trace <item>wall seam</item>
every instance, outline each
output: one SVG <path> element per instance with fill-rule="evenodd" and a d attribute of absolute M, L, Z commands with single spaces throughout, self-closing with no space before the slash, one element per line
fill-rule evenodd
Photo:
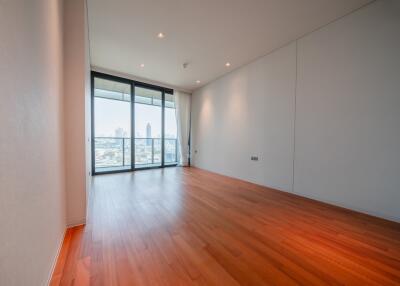
<path fill-rule="evenodd" d="M 296 134 L 296 130 L 297 102 L 297 95 L 298 75 L 298 40 L 296 40 L 295 43 L 295 76 L 294 97 L 294 109 L 293 130 L 293 155 L 292 176 L 292 190 L 293 194 L 295 192 L 294 188 L 295 180 L 295 164 Z"/>

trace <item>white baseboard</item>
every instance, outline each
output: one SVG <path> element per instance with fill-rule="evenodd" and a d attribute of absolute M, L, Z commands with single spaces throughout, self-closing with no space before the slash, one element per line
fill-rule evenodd
<path fill-rule="evenodd" d="M 260 184 L 260 183 L 250 181 L 247 179 L 245 179 L 231 175 L 228 175 L 220 172 L 205 168 L 196 166 L 192 164 L 192 167 L 207 171 L 213 173 L 224 176 L 248 182 L 279 191 L 293 194 L 301 197 L 311 199 L 323 203 L 335 206 L 356 212 L 372 216 L 378 218 L 390 221 L 397 223 L 400 223 L 400 217 L 392 216 L 388 216 L 388 215 L 361 208 L 348 204 L 346 204 L 338 200 L 332 201 L 334 200 L 327 200 L 323 198 L 316 196 L 309 195 L 302 193 L 298 192 L 294 189 L 288 190 L 281 189 L 278 187 L 271 185 Z"/>
<path fill-rule="evenodd" d="M 58 258 L 60 255 L 61 249 L 65 238 L 66 232 L 67 234 L 67 229 L 75 226 L 84 225 L 86 224 L 86 218 L 84 218 L 75 222 L 69 223 L 67 224 L 61 237 L 61 239 L 58 243 L 58 246 L 56 255 L 54 256 L 50 271 L 50 272 L 47 278 L 47 283 L 44 285 L 50 285 L 51 279 L 52 278 L 57 264 Z"/>
<path fill-rule="evenodd" d="M 86 223 L 86 218 L 85 218 L 72 222 L 67 223 L 67 226 L 65 227 L 69 228 L 81 225 L 85 225 Z"/>
<path fill-rule="evenodd" d="M 60 240 L 58 244 L 58 248 L 55 256 L 53 259 L 51 267 L 49 274 L 47 278 L 47 283 L 46 281 L 45 285 L 49 285 L 53 276 L 56 265 L 60 254 L 65 237 L 68 228 L 69 228 L 81 225 L 85 225 L 86 224 L 86 220 L 85 218 L 76 222 L 67 224 L 66 228 L 64 230 Z"/>
<path fill-rule="evenodd" d="M 349 210 L 359 213 L 364 214 L 378 218 L 398 223 L 400 223 L 400 217 L 391 216 L 385 215 L 387 214 L 380 213 L 365 209 L 357 207 L 353 205 L 347 204 L 340 201 L 334 200 L 328 200 L 317 196 L 309 195 L 301 193 L 294 191 L 293 194 L 306 198 L 310 199 L 327 204 L 335 206 Z"/>
<path fill-rule="evenodd" d="M 53 259 L 51 268 L 47 279 L 47 283 L 44 285 L 49 285 L 53 276 L 56 265 L 60 254 L 65 237 L 67 228 L 65 228 L 62 235 L 60 240 L 58 244 L 58 248 L 55 256 Z"/>

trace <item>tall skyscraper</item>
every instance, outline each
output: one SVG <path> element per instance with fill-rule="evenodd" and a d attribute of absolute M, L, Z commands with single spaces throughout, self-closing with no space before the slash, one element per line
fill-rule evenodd
<path fill-rule="evenodd" d="M 149 138 L 147 139 L 147 143 L 145 144 L 150 145 L 151 145 L 151 141 L 153 140 L 149 139 L 150 138 L 152 138 L 151 131 L 151 124 L 149 123 L 147 123 L 146 128 L 146 138 Z"/>
<path fill-rule="evenodd" d="M 124 128 L 119 127 L 114 131 L 115 133 L 115 137 L 120 137 L 118 138 L 124 137 L 126 136 L 126 132 L 122 129 Z"/>

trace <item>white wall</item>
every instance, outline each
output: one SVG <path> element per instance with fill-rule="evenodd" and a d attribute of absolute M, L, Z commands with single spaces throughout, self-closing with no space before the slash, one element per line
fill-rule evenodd
<path fill-rule="evenodd" d="M 192 98 L 192 123 L 193 145 L 192 149 L 194 165 L 203 168 L 227 175 L 288 191 L 292 189 L 294 118 L 295 68 L 296 44 L 291 44 L 231 73 L 195 92 Z M 252 155 L 259 156 L 259 161 L 250 161 Z"/>
<path fill-rule="evenodd" d="M 88 108 L 87 104 L 88 98 L 88 70 L 89 66 L 87 62 L 87 37 L 85 1 L 81 0 L 69 0 L 64 2 L 64 24 L 65 28 L 64 45 L 65 50 L 64 55 L 64 69 L 65 125 L 66 163 L 66 182 L 67 204 L 67 225 L 75 225 L 85 223 L 86 213 L 86 188 L 88 184 L 86 159 L 87 155 L 86 141 L 88 124 L 85 112 Z"/>
<path fill-rule="evenodd" d="M 196 91 L 193 96 L 192 113 L 193 150 L 199 150 L 193 156 L 195 166 L 287 191 L 292 191 L 299 194 L 390 219 L 400 221 L 400 36 L 400 2 L 395 0 L 377 1 L 254 62 L 219 79 Z M 260 155 L 261 162 L 253 163 L 249 158 L 251 154 Z M 289 166 L 294 159 L 294 189 L 291 188 L 293 169 Z M 295 139 L 291 134 L 295 121 Z M 294 95 L 296 95 L 296 112 L 294 108 Z"/>
<path fill-rule="evenodd" d="M 377 2 L 298 41 L 298 69 L 295 165 L 295 191 L 299 194 L 388 218 L 400 220 L 400 1 L 387 0 Z"/>
<path fill-rule="evenodd" d="M 15 0 L 0 2 L 0 217 L 0 285 L 14 286 L 27 285 L 46 285 L 65 229 L 64 151 L 63 131 L 62 66 L 62 2 L 53 0 Z"/>

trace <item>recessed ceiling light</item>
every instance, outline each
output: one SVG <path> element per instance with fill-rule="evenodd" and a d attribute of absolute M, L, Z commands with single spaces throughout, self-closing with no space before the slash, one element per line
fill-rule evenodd
<path fill-rule="evenodd" d="M 224 65 L 227 67 L 229 67 L 231 65 L 230 62 L 228 62 Z"/>
<path fill-rule="evenodd" d="M 196 80 L 196 82 L 198 85 L 201 81 L 200 80 Z"/>
<path fill-rule="evenodd" d="M 145 65 L 143 63 L 139 65 L 141 66 L 139 67 L 144 68 Z"/>
<path fill-rule="evenodd" d="M 166 36 L 161 32 L 159 33 L 158 33 L 157 37 L 159 38 L 163 38 Z"/>

